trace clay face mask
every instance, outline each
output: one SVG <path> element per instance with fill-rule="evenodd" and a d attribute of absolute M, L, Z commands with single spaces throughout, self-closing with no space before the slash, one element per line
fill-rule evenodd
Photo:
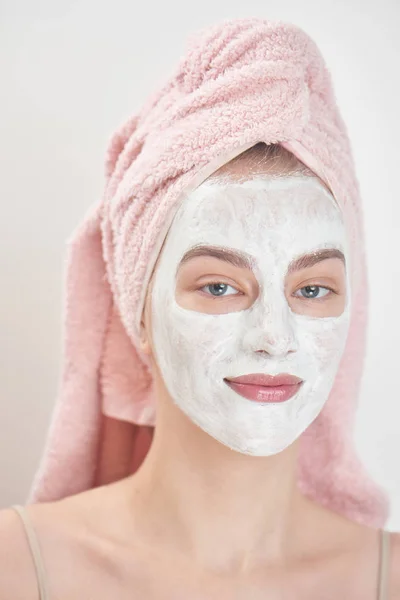
<path fill-rule="evenodd" d="M 339 314 L 320 316 L 318 304 L 327 292 L 312 287 L 307 291 L 316 299 L 303 297 L 299 291 L 287 301 L 287 279 L 295 261 L 301 257 L 329 249 L 348 255 L 341 213 L 333 198 L 318 181 L 312 178 L 295 176 L 275 179 L 265 177 L 243 182 L 205 182 L 188 196 L 178 210 L 167 236 L 154 277 L 151 302 L 155 358 L 171 398 L 190 419 L 211 436 L 232 449 L 249 455 L 266 456 L 280 452 L 300 436 L 321 411 L 329 395 L 345 345 L 349 321 L 349 285 L 345 274 L 343 310 Z M 186 290 L 185 302 L 178 303 L 177 285 L 182 259 L 188 251 L 199 245 L 220 247 L 251 257 L 253 283 L 251 300 L 241 307 L 237 294 L 239 289 L 231 268 L 229 277 L 208 278 L 227 284 L 223 289 L 231 299 L 212 298 L 205 282 L 197 286 L 204 291 Z M 295 394 L 283 402 L 258 402 L 247 399 L 229 386 L 224 380 L 255 373 L 269 375 L 288 374 L 303 380 Z M 214 275 L 213 271 L 203 269 L 203 275 Z M 218 276 L 225 271 L 223 263 L 218 269 Z"/>

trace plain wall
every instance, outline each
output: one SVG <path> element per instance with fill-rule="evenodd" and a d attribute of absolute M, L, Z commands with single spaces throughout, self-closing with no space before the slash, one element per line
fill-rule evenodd
<path fill-rule="evenodd" d="M 90 204 L 100 197 L 103 184 L 103 165 L 109 134 L 134 112 L 175 65 L 184 50 L 187 35 L 201 27 L 225 18 L 255 16 L 292 22 L 303 28 L 318 43 L 332 74 L 338 103 L 350 134 L 364 203 L 370 280 L 371 312 L 367 358 L 355 434 L 356 445 L 370 473 L 390 494 L 393 509 L 387 528 L 400 530 L 400 397 L 398 392 L 400 313 L 398 245 L 400 214 L 398 188 L 400 123 L 399 119 L 400 5 L 397 0 L 334 0 L 272 0 L 268 2 L 227 0 L 194 2 L 171 0 L 167 3 L 81 0 L 0 1 L 0 145 L 1 149 L 0 254 L 0 507 L 24 501 L 41 455 L 56 394 L 61 358 L 61 299 L 65 241 Z"/>

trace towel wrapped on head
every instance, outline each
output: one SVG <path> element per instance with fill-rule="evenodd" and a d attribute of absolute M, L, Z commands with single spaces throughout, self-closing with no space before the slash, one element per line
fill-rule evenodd
<path fill-rule="evenodd" d="M 381 527 L 388 516 L 388 501 L 384 492 L 371 479 L 357 456 L 352 437 L 365 347 L 367 311 L 367 288 L 361 203 L 347 131 L 337 107 L 330 76 L 319 50 L 307 34 L 294 25 L 254 18 L 228 20 L 198 31 L 189 39 L 187 51 L 168 80 L 148 100 L 139 113 L 130 118 L 111 139 L 106 161 L 106 183 L 102 201 L 93 205 L 68 242 L 65 292 L 62 369 L 60 387 L 42 460 L 29 495 L 29 502 L 53 501 L 133 474 L 142 462 L 149 447 L 156 418 L 156 406 L 148 360 L 138 351 L 139 327 L 149 279 L 169 227 L 182 199 L 224 164 L 257 143 L 279 144 L 296 156 L 327 185 L 344 212 L 351 247 L 352 311 L 348 340 L 332 392 L 321 413 L 301 437 L 297 482 L 302 492 L 319 503 L 360 523 Z"/>

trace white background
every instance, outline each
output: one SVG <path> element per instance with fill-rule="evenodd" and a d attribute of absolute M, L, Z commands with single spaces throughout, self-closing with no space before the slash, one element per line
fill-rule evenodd
<path fill-rule="evenodd" d="M 371 292 L 371 312 L 368 352 L 356 430 L 356 445 L 373 477 L 389 491 L 393 509 L 387 528 L 400 531 L 400 376 L 399 353 L 400 318 L 399 255 L 400 227 L 399 176 L 400 104 L 399 81 L 400 63 L 400 3 L 396 0 L 267 0 L 228 0 L 192 2 L 173 0 L 157 4 L 152 2 L 81 0 L 0 0 L 0 319 L 0 507 L 24 500 L 39 462 L 56 394 L 61 354 L 61 296 L 65 241 L 90 204 L 100 197 L 103 184 L 103 164 L 109 135 L 131 114 L 137 111 L 150 92 L 170 73 L 184 50 L 188 33 L 224 18 L 256 16 L 293 22 L 303 28 L 318 44 L 332 73 L 337 99 L 351 138 L 364 203 Z"/>

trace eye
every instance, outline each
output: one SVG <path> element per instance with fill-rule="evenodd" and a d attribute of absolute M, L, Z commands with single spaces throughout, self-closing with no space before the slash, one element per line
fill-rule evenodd
<path fill-rule="evenodd" d="M 234 290 L 234 292 L 238 292 L 238 290 L 232 286 L 229 285 L 222 282 L 212 282 L 201 288 L 199 288 L 201 291 L 206 290 L 210 290 L 210 293 L 206 292 L 207 294 L 216 297 L 227 295 L 236 295 L 234 294 L 225 294 L 226 290 L 230 288 L 232 290 Z"/>
<path fill-rule="evenodd" d="M 326 296 L 330 293 L 334 293 L 332 289 L 326 287 L 315 285 L 309 285 L 299 289 L 294 295 L 294 296 L 298 297 L 302 297 L 306 299 L 318 299 L 322 298 Z"/>

